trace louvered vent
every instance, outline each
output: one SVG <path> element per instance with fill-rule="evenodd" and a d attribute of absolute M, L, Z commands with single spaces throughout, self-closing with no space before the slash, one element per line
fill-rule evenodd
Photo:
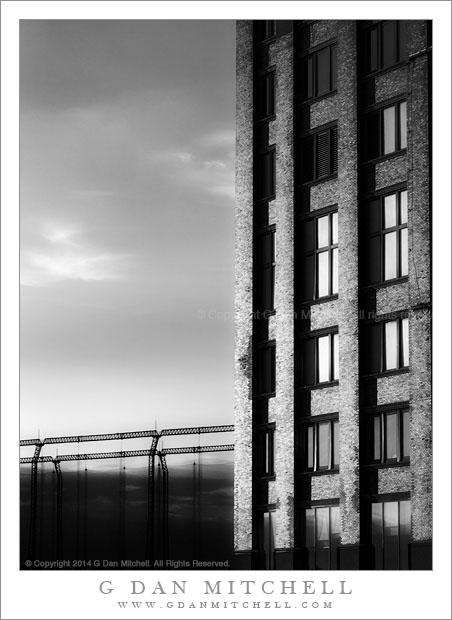
<path fill-rule="evenodd" d="M 317 173 L 317 178 L 319 178 L 330 174 L 330 166 L 329 131 L 325 132 L 317 134 L 317 151 L 316 155 Z"/>
<path fill-rule="evenodd" d="M 332 130 L 331 128 L 331 164 L 332 168 L 331 169 L 331 173 L 333 173 L 337 172 L 338 168 L 337 141 L 337 128 L 333 128 Z"/>

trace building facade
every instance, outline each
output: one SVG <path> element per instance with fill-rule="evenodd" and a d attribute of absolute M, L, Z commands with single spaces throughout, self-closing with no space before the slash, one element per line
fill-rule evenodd
<path fill-rule="evenodd" d="M 235 567 L 245 569 L 431 569 L 432 511 L 431 302 L 431 23 L 427 21 L 237 21 L 236 259 L 235 488 Z"/>

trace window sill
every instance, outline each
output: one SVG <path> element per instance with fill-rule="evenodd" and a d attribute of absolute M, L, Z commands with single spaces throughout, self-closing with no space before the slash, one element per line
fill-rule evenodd
<path fill-rule="evenodd" d="M 266 117 L 256 118 L 255 122 L 256 126 L 259 126 L 264 125 L 276 119 L 276 115 L 274 112 L 272 115 L 264 116 Z"/>
<path fill-rule="evenodd" d="M 408 282 L 408 274 L 407 276 L 403 276 L 389 280 L 384 281 L 379 283 L 375 283 L 367 285 L 363 288 L 372 289 L 377 289 L 386 288 L 390 286 L 402 284 Z"/>
<path fill-rule="evenodd" d="M 388 67 L 383 68 L 370 73 L 367 73 L 361 76 L 360 79 L 365 80 L 369 80 L 376 77 L 379 77 L 388 73 L 395 70 L 408 65 L 409 63 L 408 59 L 403 59 L 392 65 Z"/>
<path fill-rule="evenodd" d="M 334 96 L 337 95 L 337 89 L 333 89 L 335 90 L 330 91 L 327 93 L 320 95 L 307 99 L 301 99 L 297 102 L 296 103 L 296 108 L 309 106 L 323 100 Z"/>
<path fill-rule="evenodd" d="M 330 474 L 335 475 L 339 474 L 339 468 L 334 468 L 332 469 L 321 470 L 315 471 L 305 471 L 301 472 L 302 475 L 306 477 L 314 477 L 328 475 Z"/>
<path fill-rule="evenodd" d="M 363 376 L 367 378 L 381 378 L 399 375 L 406 374 L 410 372 L 410 367 L 406 367 L 404 368 L 391 370 L 374 373 L 369 373 Z"/>
<path fill-rule="evenodd" d="M 314 180 L 304 182 L 298 185 L 297 187 L 304 188 L 308 187 L 312 187 L 331 180 L 337 179 L 338 176 L 337 172 Z"/>
<path fill-rule="evenodd" d="M 373 470 L 376 469 L 381 469 L 398 468 L 402 467 L 409 468 L 410 466 L 410 461 L 409 459 L 407 460 L 390 462 L 384 463 L 370 463 L 366 465 L 366 467 Z"/>
<path fill-rule="evenodd" d="M 404 155 L 406 155 L 407 149 L 403 148 L 385 155 L 378 156 L 371 159 L 366 159 L 362 161 L 361 166 L 362 167 L 383 163 L 392 159 L 395 159 Z"/>
<path fill-rule="evenodd" d="M 338 293 L 331 295 L 311 300 L 309 300 L 303 301 L 298 304 L 299 307 L 307 306 L 311 306 L 329 302 L 334 301 L 338 299 Z"/>
<path fill-rule="evenodd" d="M 276 476 L 275 474 L 269 475 L 265 475 L 257 474 L 254 479 L 257 481 L 261 482 L 265 482 L 272 481 L 276 480 Z"/>
<path fill-rule="evenodd" d="M 334 387 L 339 385 L 339 380 L 334 381 L 321 383 L 310 386 L 303 386 L 296 389 L 299 389 L 297 390 L 302 392 L 315 390 L 324 389 L 330 387 Z"/>
<path fill-rule="evenodd" d="M 272 398 L 276 396 L 276 392 L 272 392 L 270 393 L 254 395 L 253 398 L 253 400 L 262 400 Z"/>

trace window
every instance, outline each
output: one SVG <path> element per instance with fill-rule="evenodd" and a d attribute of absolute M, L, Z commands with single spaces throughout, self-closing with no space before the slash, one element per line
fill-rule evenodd
<path fill-rule="evenodd" d="M 370 326 L 369 359 L 369 372 L 380 372 L 401 369 L 409 366 L 409 327 L 408 318 L 399 318 L 395 320 L 375 324 Z"/>
<path fill-rule="evenodd" d="M 275 342 L 263 344 L 257 347 L 256 352 L 257 360 L 255 376 L 254 376 L 256 388 L 256 396 L 272 395 L 275 391 L 276 368 L 275 351 Z"/>
<path fill-rule="evenodd" d="M 408 275 L 408 239 L 407 216 L 407 190 L 402 190 L 370 201 L 366 206 L 367 225 L 369 234 L 369 245 L 368 278 L 370 285 L 402 277 Z"/>
<path fill-rule="evenodd" d="M 260 547 L 264 552 L 264 569 L 271 570 L 275 569 L 275 559 L 274 555 L 275 549 L 275 527 L 276 529 L 275 511 L 266 511 L 260 514 L 259 534 L 260 542 Z"/>
<path fill-rule="evenodd" d="M 372 438 L 372 461 L 376 463 L 391 463 L 409 461 L 410 453 L 410 417 L 408 409 L 381 412 L 371 417 L 372 430 L 371 434 Z"/>
<path fill-rule="evenodd" d="M 275 76 L 275 72 L 273 71 L 260 76 L 259 75 L 257 86 L 257 93 L 258 97 L 257 102 L 257 115 L 260 120 L 274 115 L 275 93 L 274 80 Z"/>
<path fill-rule="evenodd" d="M 365 35 L 366 43 L 366 58 L 367 62 L 365 72 L 370 73 L 387 68 L 404 59 L 407 55 L 405 23 L 402 21 L 386 21 L 378 23 L 366 31 Z"/>
<path fill-rule="evenodd" d="M 306 510 L 306 527 L 305 531 L 306 537 L 306 545 L 308 552 L 308 568 L 320 570 L 333 570 L 338 568 L 337 563 L 337 549 L 340 543 L 340 514 L 338 505 L 337 506 L 321 507 L 311 508 Z"/>
<path fill-rule="evenodd" d="M 264 428 L 256 428 L 256 438 L 258 454 L 257 453 L 258 473 L 259 476 L 270 477 L 274 476 L 274 436 L 275 430 L 274 426 L 268 426 Z"/>
<path fill-rule="evenodd" d="M 407 144 L 407 115 L 406 100 L 378 110 L 368 115 L 366 122 L 366 139 L 364 143 L 365 155 L 366 159 L 371 159 L 389 154 L 406 148 Z"/>
<path fill-rule="evenodd" d="M 317 471 L 338 469 L 339 465 L 339 423 L 337 419 L 318 422 L 307 425 L 304 429 L 304 441 L 305 469 L 308 471 Z"/>
<path fill-rule="evenodd" d="M 256 293 L 257 297 L 256 301 L 257 309 L 263 312 L 274 310 L 275 271 L 275 229 L 265 231 L 257 236 L 256 277 Z"/>
<path fill-rule="evenodd" d="M 275 29 L 275 20 L 257 20 L 254 22 L 256 41 L 259 42 L 265 41 L 275 35 L 276 30 Z"/>
<path fill-rule="evenodd" d="M 335 127 L 314 134 L 302 142 L 301 165 L 301 173 L 303 182 L 317 180 L 336 173 L 338 165 L 337 158 L 337 128 Z"/>
<path fill-rule="evenodd" d="M 411 529 L 411 521 L 410 500 L 396 501 L 376 503 L 372 503 L 372 540 L 375 550 L 375 570 L 405 570 L 409 568 L 408 561 L 408 546 L 410 541 Z"/>
<path fill-rule="evenodd" d="M 302 75 L 303 81 L 302 93 L 303 99 L 309 99 L 327 94 L 335 90 L 337 86 L 337 46 L 333 45 L 322 49 L 304 59 Z"/>
<path fill-rule="evenodd" d="M 334 381 L 338 379 L 339 356 L 338 333 L 331 333 L 307 339 L 303 342 L 303 356 L 302 360 L 303 378 L 303 384 L 306 386 Z"/>
<path fill-rule="evenodd" d="M 275 150 L 272 149 L 258 155 L 257 160 L 257 199 L 269 198 L 275 194 Z"/>
<path fill-rule="evenodd" d="M 338 211 L 308 220 L 303 226 L 303 245 L 305 254 L 304 261 L 303 288 L 303 299 L 317 299 L 338 293 Z"/>

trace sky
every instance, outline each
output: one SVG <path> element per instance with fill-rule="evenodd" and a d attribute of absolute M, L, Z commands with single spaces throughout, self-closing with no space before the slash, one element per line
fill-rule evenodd
<path fill-rule="evenodd" d="M 233 359 L 235 64 L 235 21 L 220 21 L 44 21 L 25 21 L 20 24 L 20 356 L 21 438 L 93 433 L 233 423 Z"/>

